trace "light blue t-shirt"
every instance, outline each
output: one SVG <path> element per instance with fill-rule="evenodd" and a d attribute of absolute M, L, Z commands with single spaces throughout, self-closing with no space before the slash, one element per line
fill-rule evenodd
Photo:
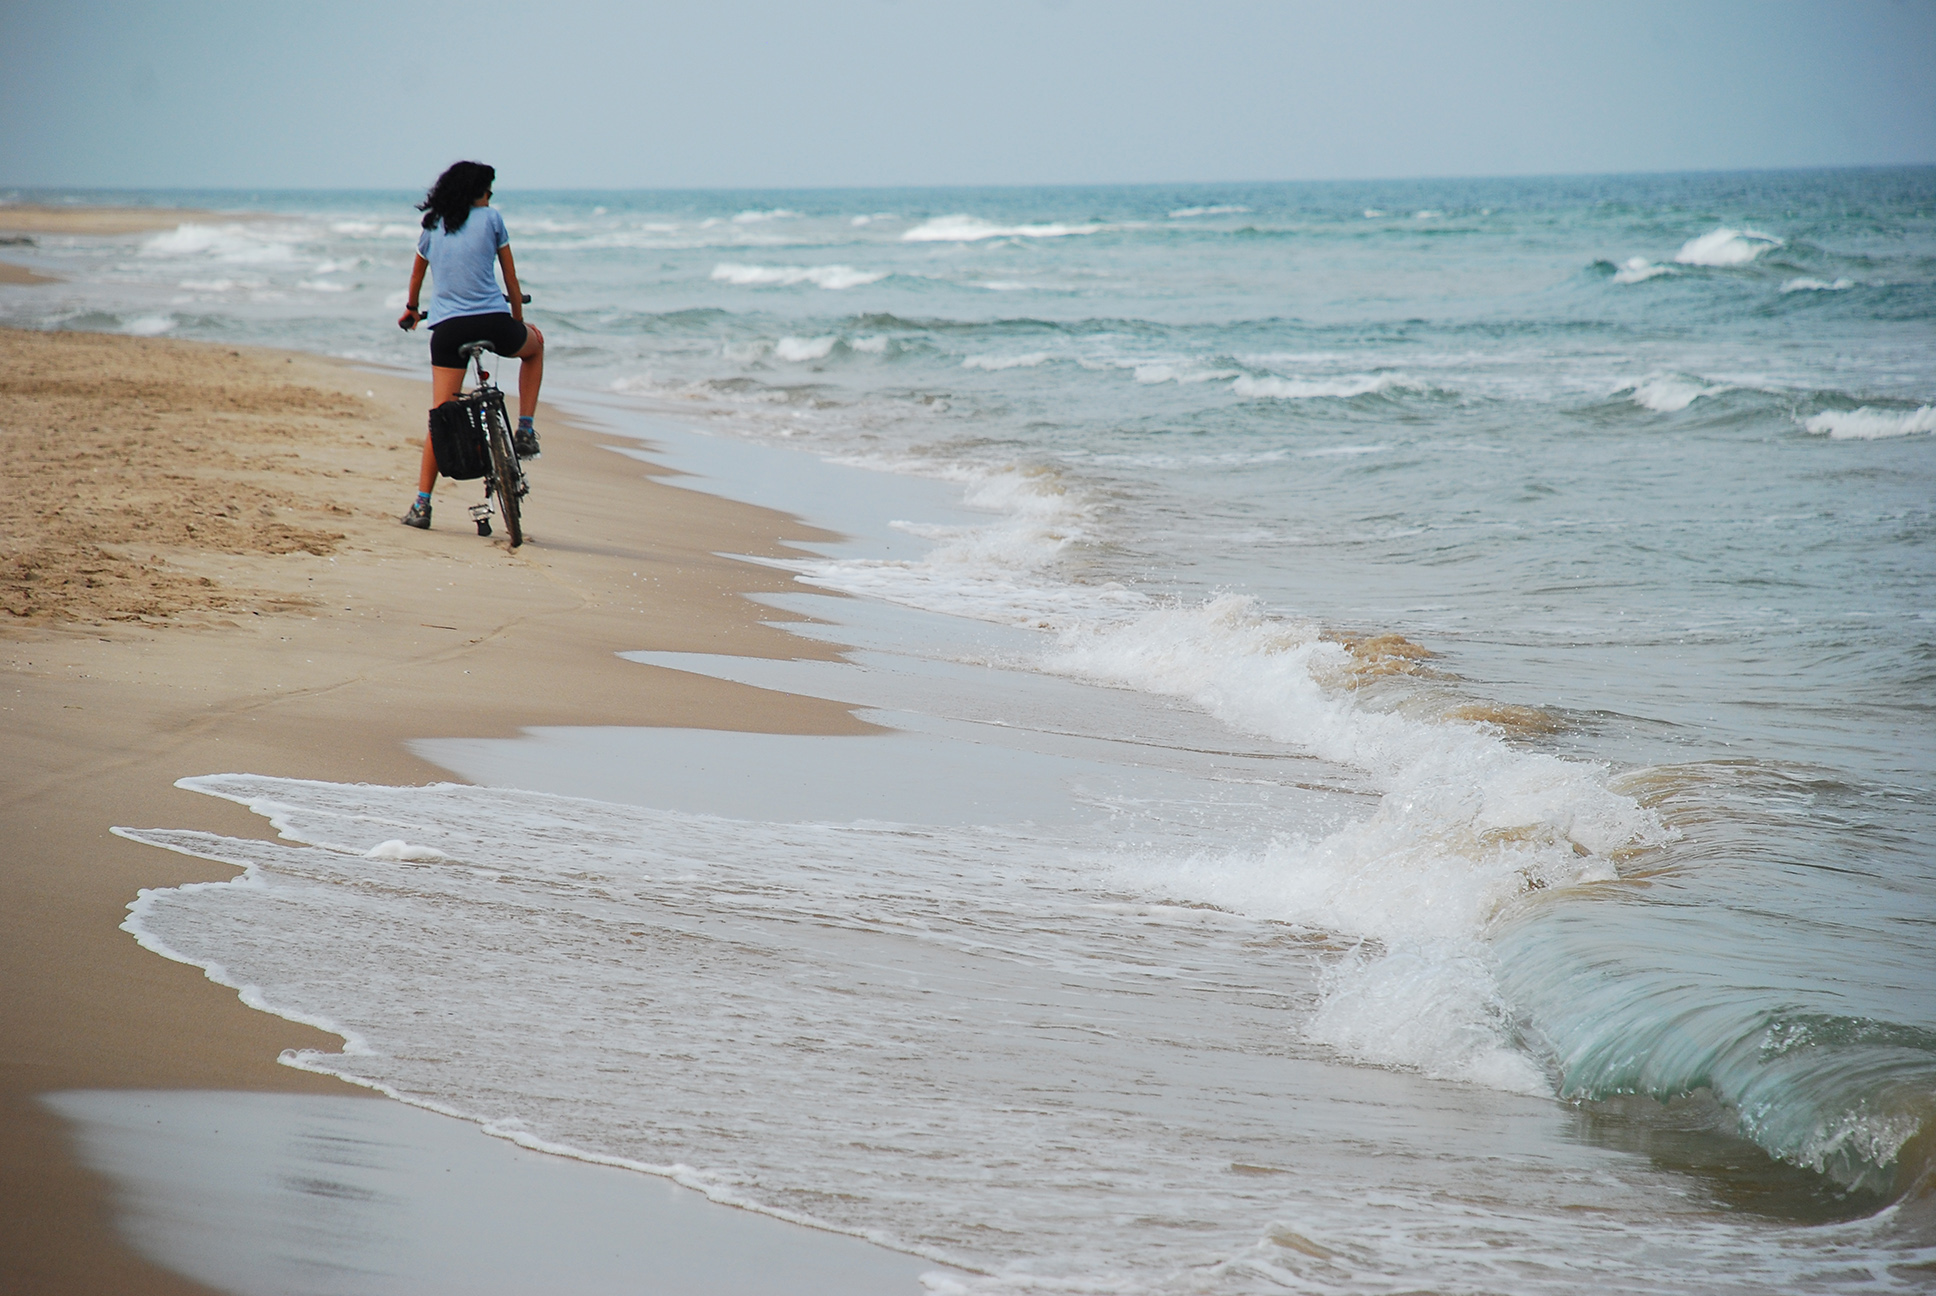
<path fill-rule="evenodd" d="M 433 327 L 452 317 L 508 312 L 509 302 L 498 282 L 495 270 L 498 249 L 509 244 L 508 233 L 500 213 L 489 207 L 474 207 L 456 233 L 446 234 L 441 219 L 420 234 L 417 250 L 429 264 L 433 287 L 427 322 Z"/>

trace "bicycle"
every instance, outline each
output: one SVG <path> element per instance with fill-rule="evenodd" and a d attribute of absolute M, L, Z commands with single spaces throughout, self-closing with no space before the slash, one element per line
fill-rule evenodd
<path fill-rule="evenodd" d="M 485 474 L 485 500 L 469 509 L 480 536 L 492 536 L 491 515 L 495 512 L 503 518 L 513 550 L 523 543 L 520 502 L 530 489 L 517 456 L 503 394 L 485 367 L 482 355 L 495 352 L 487 341 L 465 343 L 460 349 L 467 370 L 475 365 L 478 381 L 470 392 L 460 395 L 456 402 L 471 406 L 470 423 L 481 432 L 488 462 Z"/>

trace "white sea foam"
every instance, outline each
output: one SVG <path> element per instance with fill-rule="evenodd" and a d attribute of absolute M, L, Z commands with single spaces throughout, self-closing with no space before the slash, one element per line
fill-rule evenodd
<path fill-rule="evenodd" d="M 1426 940 L 1368 942 L 1333 965 L 1324 1013 L 1360 1009 L 1375 1023 L 1361 1048 L 1462 1058 L 1461 1076 L 1514 1089 L 1528 1078 L 1467 1028 L 1464 978 L 1484 980 L 1484 950 L 1447 950 L 1435 933 L 1482 914 L 1500 875 L 1474 861 L 1478 898 L 1457 889 L 1441 862 L 1354 877 L 1348 843 L 1265 861 L 1116 860 L 1025 832 L 742 822 L 494 788 L 352 786 L 219 774 L 183 786 L 245 803 L 272 821 L 282 840 L 230 839 L 180 830 L 122 830 L 132 840 L 247 868 L 237 881 L 142 892 L 125 925 L 145 947 L 197 966 L 262 1009 L 348 1036 L 351 1048 L 285 1053 L 288 1064 L 346 1077 L 539 1149 L 660 1174 L 725 1201 L 975 1266 L 954 1290 L 983 1293 L 1216 1291 L 1231 1296 L 1307 1286 L 1287 1264 L 1323 1238 L 1328 1289 L 1360 1293 L 1438 1285 L 1547 1294 L 1577 1289 L 1580 1226 L 1550 1202 L 1593 1206 L 1592 1220 L 1645 1219 L 1644 1240 L 1594 1232 L 1593 1267 L 1639 1284 L 1726 1243 L 1769 1275 L 1785 1272 L 1766 1235 L 1658 1213 L 1659 1182 L 1617 1160 L 1499 1136 L 1516 1111 L 1390 1077 L 1371 1084 L 1327 1069 L 1284 1029 L 1310 1007 L 1311 947 L 1241 913 L 1137 899 L 1133 891 L 1221 890 L 1235 908 L 1335 915 L 1337 924 L 1425 931 Z M 373 839 L 397 831 L 440 852 L 441 861 L 371 857 Z M 1824 1242 L 1813 1230 L 1796 1245 L 1818 1267 Z M 1488 1210 L 1473 1211 L 1469 1185 L 1487 1182 Z"/>
<path fill-rule="evenodd" d="M 1391 391 L 1423 391 L 1419 384 L 1396 374 L 1360 374 L 1326 379 L 1289 379 L 1272 376 L 1259 377 L 1239 376 L 1232 384 L 1232 393 L 1247 398 L 1301 399 L 1322 398 L 1346 398 Z"/>
<path fill-rule="evenodd" d="M 1249 597 L 1225 596 L 1200 606 L 1155 609 L 1127 622 L 1073 628 L 1044 666 L 1080 678 L 1185 698 L 1236 729 L 1284 742 L 1374 775 L 1386 792 L 1375 815 L 1324 838 L 1289 840 L 1258 856 L 1199 861 L 1166 877 L 1175 898 L 1205 901 L 1255 917 L 1303 924 L 1374 943 L 1339 970 L 1308 1030 L 1310 1037 L 1368 1060 L 1530 1092 L 1544 1092 L 1544 1079 L 1509 1041 L 1483 940 L 1491 924 L 1528 890 L 1610 880 L 1610 852 L 1661 838 L 1659 823 L 1630 799 L 1607 789 L 1604 769 L 1514 750 L 1488 732 L 1364 708 L 1340 683 L 1355 669 L 1351 655 L 1307 624 L 1272 619 Z"/>
<path fill-rule="evenodd" d="M 1055 578 L 1056 563 L 1091 535 L 1091 506 L 1045 475 L 1008 472 L 974 480 L 971 503 L 1007 515 L 984 526 L 908 528 L 936 542 L 934 550 L 914 560 L 804 560 L 791 564 L 806 582 L 943 612 L 1057 630 L 1062 639 L 1038 665 L 1054 674 L 1186 700 L 1227 725 L 1368 773 L 1385 792 L 1376 815 L 1324 837 L 1291 836 L 1264 852 L 1124 863 L 1118 877 L 1158 898 L 1211 904 L 1259 919 L 1289 922 L 1366 944 L 1334 973 L 1306 1037 L 1361 1059 L 1529 1093 L 1546 1091 L 1542 1074 L 1514 1045 L 1492 976 L 1486 939 L 1491 924 L 1528 892 L 1611 879 L 1610 852 L 1659 839 L 1659 824 L 1630 799 L 1607 790 L 1602 769 L 1512 749 L 1489 731 L 1362 706 L 1350 686 L 1359 662 L 1311 625 L 1272 618 L 1252 599 L 1227 595 L 1200 606 L 1161 607 L 1131 590 L 1070 585 Z"/>
<path fill-rule="evenodd" d="M 1372 208 L 1365 208 L 1362 214 L 1365 219 L 1378 219 L 1383 218 L 1386 214 L 1383 210 Z"/>
<path fill-rule="evenodd" d="M 1179 208 L 1168 213 L 1170 219 L 1184 219 L 1205 216 L 1243 214 L 1249 213 L 1252 209 L 1246 206 L 1234 205 L 1214 205 Z"/>
<path fill-rule="evenodd" d="M 1439 219 L 1445 215 L 1442 211 L 1434 209 L 1426 209 L 1413 212 L 1413 218 L 1418 220 Z"/>
<path fill-rule="evenodd" d="M 1057 222 L 1039 224 L 1001 225 L 970 215 L 958 214 L 934 218 L 904 232 L 901 239 L 912 242 L 969 242 L 995 238 L 1049 238 L 1093 234 L 1105 228 L 1102 224 L 1077 224 Z"/>
<path fill-rule="evenodd" d="M 777 220 L 799 218 L 800 213 L 786 209 L 779 208 L 764 210 L 749 210 L 738 213 L 731 218 L 733 223 L 741 225 L 767 222 Z"/>
<path fill-rule="evenodd" d="M 1640 283 L 1658 277 L 1675 273 L 1671 267 L 1648 262 L 1645 258 L 1636 256 L 1628 259 L 1612 278 L 1614 282 L 1624 284 Z"/>
<path fill-rule="evenodd" d="M 1723 227 L 1687 241 L 1673 259 L 1679 264 L 1709 267 L 1734 267 L 1748 264 L 1767 251 L 1784 246 L 1783 240 L 1754 230 Z"/>
<path fill-rule="evenodd" d="M 1808 432 L 1836 439 L 1885 439 L 1915 434 L 1936 433 L 1936 406 L 1926 405 L 1911 411 L 1881 409 L 1865 406 L 1854 410 L 1821 412 L 1807 419 L 1803 425 Z"/>
<path fill-rule="evenodd" d="M 1390 445 L 1374 443 L 1373 444 L 1336 446 L 1300 451 L 1297 457 L 1310 458 L 1346 457 L 1382 453 L 1391 449 Z"/>
<path fill-rule="evenodd" d="M 1620 390 L 1627 392 L 1634 403 L 1652 411 L 1662 413 L 1678 412 L 1685 409 L 1698 399 L 1723 393 L 1733 389 L 1725 384 L 1712 384 L 1680 374 L 1654 375 Z"/>
<path fill-rule="evenodd" d="M 1005 356 L 985 355 L 971 355 L 962 360 L 960 367 L 994 372 L 1016 368 L 1028 368 L 1040 366 L 1052 358 L 1051 353 L 1044 351 Z"/>
<path fill-rule="evenodd" d="M 972 525 L 897 524 L 899 528 L 933 542 L 927 553 L 912 559 L 808 559 L 786 562 L 804 582 L 934 611 L 1009 624 L 1061 628 L 1095 617 L 1114 617 L 1147 605 L 1147 598 L 1113 582 L 1097 586 L 1069 585 L 1049 574 L 1062 555 L 1092 539 L 1095 531 L 1096 503 L 1068 487 L 1058 473 L 1021 467 L 977 468 L 959 464 L 937 468 L 933 461 L 871 458 L 840 461 L 880 469 L 942 478 L 963 483 L 965 505 L 989 515 L 987 523 Z"/>
<path fill-rule="evenodd" d="M 179 286 L 192 291 L 221 293 L 241 289 L 251 289 L 266 286 L 268 281 L 260 276 L 252 275 L 238 275 L 212 279 L 190 279 L 180 281 Z"/>
<path fill-rule="evenodd" d="M 789 286 L 807 283 L 829 290 L 842 290 L 874 283 L 888 277 L 886 272 L 864 271 L 845 265 L 797 266 L 767 266 L 722 262 L 715 265 L 709 277 L 715 281 L 745 286 Z"/>
<path fill-rule="evenodd" d="M 349 220 L 334 222 L 329 227 L 332 232 L 352 238 L 378 238 L 387 240 L 406 238 L 414 239 L 421 231 L 420 225 L 395 222 L 385 222 L 370 220 Z"/>
<path fill-rule="evenodd" d="M 231 264 L 267 264 L 289 262 L 296 259 L 295 249 L 286 232 L 279 228 L 270 230 L 239 224 L 215 225 L 184 223 L 173 230 L 153 235 L 141 242 L 140 251 L 144 257 L 167 258 L 205 258 Z"/>
<path fill-rule="evenodd" d="M 850 338 L 847 343 L 850 349 L 856 352 L 866 354 L 883 354 L 887 349 L 889 339 L 881 335 L 864 335 Z"/>
<path fill-rule="evenodd" d="M 1241 377 L 1240 371 L 1224 369 L 1207 369 L 1185 364 L 1152 362 L 1133 364 L 1134 381 L 1144 385 L 1171 383 L 1186 385 Z"/>
<path fill-rule="evenodd" d="M 450 861 L 452 857 L 435 847 L 412 845 L 403 839 L 386 839 L 363 853 L 365 858 L 375 860 L 427 862 L 441 862 Z"/>
<path fill-rule="evenodd" d="M 172 315 L 143 315 L 130 318 L 122 323 L 120 332 L 137 336 L 156 336 L 173 330 L 178 322 Z"/>
<path fill-rule="evenodd" d="M 1837 278 L 1831 282 L 1809 277 L 1798 277 L 1782 283 L 1780 290 L 1783 294 L 1801 291 L 1843 291 L 1855 286 L 1855 282 L 1846 278 Z"/>
<path fill-rule="evenodd" d="M 781 360 L 798 363 L 824 359 L 831 353 L 839 338 L 832 335 L 810 338 L 803 338 L 789 335 L 781 337 L 773 347 L 773 353 Z"/>

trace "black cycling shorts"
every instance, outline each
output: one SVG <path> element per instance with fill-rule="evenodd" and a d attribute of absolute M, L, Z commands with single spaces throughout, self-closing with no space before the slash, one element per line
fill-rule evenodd
<path fill-rule="evenodd" d="M 515 356 L 524 346 L 528 338 L 527 327 L 507 312 L 452 317 L 437 324 L 431 330 L 431 362 L 434 367 L 463 368 L 467 365 L 460 353 L 461 346 L 474 341 L 486 341 L 500 356 Z"/>

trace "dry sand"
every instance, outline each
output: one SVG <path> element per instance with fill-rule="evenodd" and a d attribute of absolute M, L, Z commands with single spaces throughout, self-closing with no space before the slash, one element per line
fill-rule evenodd
<path fill-rule="evenodd" d="M 112 1230 L 101 1183 L 75 1165 L 61 1124 L 30 1100 L 39 1091 L 100 1087 L 363 1091 L 275 1064 L 281 1049 L 337 1046 L 333 1037 L 248 1009 L 196 970 L 143 952 L 118 926 L 137 888 L 232 876 L 233 870 L 113 838 L 111 825 L 196 827 L 242 836 L 267 835 L 256 815 L 171 786 L 180 776 L 227 771 L 397 784 L 448 779 L 401 747 L 412 736 L 510 736 L 527 724 L 653 724 L 784 732 L 859 732 L 867 728 L 838 705 L 642 667 L 612 654 L 637 647 L 793 657 L 833 651 L 767 627 L 743 593 L 784 587 L 783 575 L 715 554 L 776 555 L 817 533 L 792 518 L 647 479 L 648 469 L 541 409 L 545 456 L 533 465 L 525 547 L 477 537 L 462 509 L 481 493 L 477 483 L 440 483 L 436 528 L 426 534 L 396 524 L 414 489 L 428 387 L 320 358 L 165 340 L 0 331 L 0 664 L 0 971 L 7 989 L 0 1015 L 0 1291 L 167 1293 L 200 1290 L 126 1251 Z"/>

